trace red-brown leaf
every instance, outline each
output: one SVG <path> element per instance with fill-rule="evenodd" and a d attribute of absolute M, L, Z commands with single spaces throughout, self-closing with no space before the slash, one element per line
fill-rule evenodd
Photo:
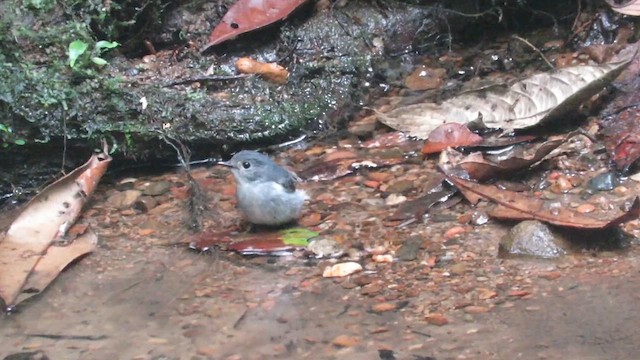
<path fill-rule="evenodd" d="M 640 198 L 636 198 L 631 209 L 621 214 L 614 214 L 597 212 L 586 214 L 581 213 L 569 207 L 551 207 L 549 201 L 515 192 L 500 189 L 492 185 L 484 185 L 452 176 L 447 177 L 462 193 L 465 197 L 469 194 L 482 197 L 499 205 L 490 211 L 489 215 L 496 218 L 512 220 L 518 220 L 533 219 L 560 226 L 585 229 L 601 229 L 616 225 L 637 218 L 640 214 Z"/>
<path fill-rule="evenodd" d="M 216 45 L 239 35 L 265 26 L 285 18 L 294 10 L 307 0 L 238 0 L 228 11 L 220 22 L 214 29 L 210 35 L 206 48 Z"/>
<path fill-rule="evenodd" d="M 479 144 L 483 141 L 482 137 L 472 132 L 464 125 L 456 123 L 446 123 L 433 130 L 430 134 L 422 149 L 422 153 L 426 155 L 427 154 L 438 153 L 448 147 L 471 146 Z"/>

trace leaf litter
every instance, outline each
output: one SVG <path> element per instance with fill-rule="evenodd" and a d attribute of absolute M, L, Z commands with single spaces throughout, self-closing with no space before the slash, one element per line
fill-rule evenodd
<path fill-rule="evenodd" d="M 620 204 L 628 203 L 638 188 L 623 179 L 615 188 L 584 198 L 577 184 L 568 184 L 566 192 L 555 193 L 544 181 L 557 181 L 577 171 L 580 178 L 592 178 L 609 160 L 599 149 L 585 149 L 586 153 L 565 153 L 552 157 L 537 155 L 538 144 L 531 142 L 529 156 L 507 155 L 498 161 L 485 152 L 480 154 L 497 173 L 490 179 L 539 182 L 530 193 L 519 192 L 525 201 L 493 185 L 491 190 L 473 188 L 486 199 L 473 208 L 461 202 L 429 212 L 403 227 L 385 220 L 409 202 L 447 188 L 434 186 L 431 180 L 442 183 L 442 175 L 436 172 L 434 160 L 417 157 L 421 143 L 398 152 L 403 142 L 375 147 L 381 154 L 364 153 L 362 138 L 304 149 L 291 149 L 277 158 L 297 169 L 309 168 L 314 162 L 345 162 L 324 172 L 327 180 L 303 183 L 314 199 L 305 213 L 317 220 L 307 229 L 335 239 L 345 250 L 339 259 L 310 260 L 294 250 L 293 257 L 240 257 L 232 252 L 204 256 L 199 252 L 182 252 L 188 235 L 181 231 L 185 198 L 154 194 L 157 203 L 143 212 L 136 208 L 115 209 L 99 197 L 88 221 L 111 239 L 107 249 L 96 252 L 91 274 L 74 274 L 85 280 L 83 292 L 49 295 L 65 304 L 72 297 L 82 293 L 88 304 L 74 304 L 85 322 L 103 320 L 86 318 L 86 314 L 100 314 L 116 318 L 120 308 L 129 308 L 125 323 L 147 324 L 125 334 L 136 342 L 136 353 L 170 356 L 181 350 L 193 356 L 207 356 L 254 357 L 287 356 L 289 348 L 302 347 L 310 353 L 333 351 L 325 346 L 333 342 L 345 352 L 365 338 L 409 356 L 456 357 L 478 349 L 467 340 L 487 341 L 486 332 L 476 330 L 481 325 L 493 330 L 483 316 L 501 319 L 502 314 L 544 311 L 549 317 L 562 311 L 557 304 L 545 307 L 544 297 L 559 303 L 572 296 L 582 310 L 598 289 L 613 290 L 612 281 L 633 289 L 628 280 L 637 273 L 637 267 L 620 252 L 575 253 L 561 261 L 540 263 L 496 259 L 496 240 L 507 224 L 493 220 L 482 225 L 471 220 L 477 213 L 490 212 L 492 197 L 508 204 L 515 198 L 517 212 L 539 217 L 536 199 L 560 203 L 580 214 L 606 214 L 610 226 L 635 213 L 636 207 L 620 211 Z M 274 235 L 243 233 L 239 229 L 231 178 L 213 169 L 195 169 L 192 176 L 213 198 L 210 203 L 218 212 L 201 214 L 204 228 L 217 231 L 220 247 L 246 236 L 255 236 L 256 242 Z M 357 263 L 363 270 L 345 276 L 325 279 L 322 271 L 336 263 Z M 390 155 L 403 161 L 371 169 L 366 167 L 350 168 L 353 164 Z M 184 194 L 184 178 L 173 173 L 161 177 L 172 184 L 171 194 Z M 44 326 L 65 321 L 56 308 L 33 321 Z M 500 161 L 512 158 L 527 162 L 520 171 L 500 170 Z M 423 209 L 408 211 L 409 215 L 436 208 L 434 199 L 427 199 Z M 246 338 L 254 334 L 263 335 L 268 322 L 270 337 L 257 336 L 247 351 Z M 108 347 L 101 343 L 93 348 L 78 347 L 86 356 Z M 415 245 L 402 251 L 403 258 L 413 260 L 400 262 L 395 259 L 410 238 Z M 175 350 L 167 345 L 188 339 L 190 347 Z M 627 230 L 638 233 L 637 219 L 621 225 Z M 113 283 L 119 289 L 105 300 L 100 298 Z M 166 320 L 170 327 L 156 327 L 149 317 Z M 494 337 L 511 340 L 512 327 Z M 512 350 L 509 340 L 490 348 Z M 406 201 L 391 206 L 387 200 L 393 195 Z M 308 324 L 329 330 L 330 335 L 312 330 Z M 53 344 L 49 348 L 64 347 L 65 354 L 75 349 L 70 346 Z M 113 278 L 133 278 L 124 287 Z M 282 271 L 268 271 L 274 263 L 283 264 Z M 588 212 L 577 210 L 582 204 L 593 205 Z M 145 179 L 134 179 L 133 185 L 136 190 Z M 215 336 L 222 326 L 226 330 L 222 339 Z M 422 346 L 427 337 L 437 346 Z M 553 175 L 543 176 L 549 168 L 555 168 Z M 338 177 L 340 167 L 349 171 Z M 373 133 L 374 140 L 385 134 Z M 381 312 L 369 317 L 374 308 Z M 469 149 L 461 148 L 461 158 Z M 637 255 L 637 249 L 631 249 L 631 256 Z M 181 248 L 164 246 L 180 244 Z M 334 334 L 334 330 L 350 334 Z M 294 337 L 304 331 L 304 337 Z"/>

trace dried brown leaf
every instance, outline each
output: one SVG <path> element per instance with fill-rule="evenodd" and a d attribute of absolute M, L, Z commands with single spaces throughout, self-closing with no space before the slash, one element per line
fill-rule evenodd
<path fill-rule="evenodd" d="M 29 202 L 11 225 L 6 235 L 0 243 L 0 296 L 8 308 L 13 306 L 29 274 L 54 240 L 61 238 L 73 224 L 79 215 L 88 197 L 92 193 L 111 160 L 106 150 L 102 153 L 93 155 L 88 162 L 47 187 Z"/>
<path fill-rule="evenodd" d="M 557 118 L 574 109 L 600 91 L 618 76 L 630 62 L 635 54 L 618 62 L 594 66 L 589 65 L 569 67 L 547 73 L 538 74 L 516 83 L 509 87 L 491 87 L 476 91 L 466 92 L 439 104 L 433 103 L 424 103 L 400 107 L 388 113 L 377 113 L 378 119 L 386 125 L 419 138 L 425 138 L 440 125 L 451 122 L 466 123 L 474 121 L 480 121 L 489 128 L 514 129 L 528 128 L 549 120 Z"/>

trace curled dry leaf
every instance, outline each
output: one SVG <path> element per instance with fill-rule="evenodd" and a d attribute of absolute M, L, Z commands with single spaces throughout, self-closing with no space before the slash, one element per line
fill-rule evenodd
<path fill-rule="evenodd" d="M 260 28 L 285 18 L 293 11 L 307 0 L 237 0 L 224 16 L 219 24 L 214 29 L 210 35 L 208 43 L 202 51 L 206 50 L 210 47 L 234 38 L 241 34 Z"/>
<path fill-rule="evenodd" d="M 547 73 L 538 74 L 516 83 L 509 87 L 496 86 L 476 91 L 466 92 L 439 104 L 433 103 L 416 104 L 397 108 L 388 113 L 377 113 L 378 119 L 386 125 L 419 138 L 425 138 L 440 125 L 451 122 L 465 123 L 479 121 L 489 128 L 499 128 L 507 130 L 528 128 L 549 120 L 557 118 L 574 109 L 600 91 L 618 76 L 630 62 L 636 54 L 618 62 L 594 66 L 581 66 L 569 67 Z"/>
<path fill-rule="evenodd" d="M 500 189 L 492 185 L 485 185 L 453 176 L 448 176 L 448 180 L 458 188 L 465 197 L 469 195 L 473 198 L 480 197 L 497 204 L 488 214 L 492 217 L 507 220 L 537 220 L 560 226 L 583 229 L 601 229 L 617 225 L 638 218 L 640 214 L 640 198 L 635 199 L 631 208 L 624 213 L 596 212 L 586 214 L 561 204 L 556 201 L 551 201 L 538 198 L 511 191 Z"/>
<path fill-rule="evenodd" d="M 88 162 L 47 187 L 27 204 L 24 209 L 12 223 L 6 235 L 0 243 L 0 296 L 9 310 L 14 304 L 23 287 L 27 278 L 55 239 L 61 238 L 72 225 L 80 214 L 83 206 L 106 170 L 111 160 L 106 148 L 103 153 L 92 155 Z"/>
<path fill-rule="evenodd" d="M 87 231 L 76 239 L 70 244 L 66 246 L 50 246 L 33 269 L 27 279 L 27 281 L 23 287 L 24 292 L 19 295 L 15 303 L 19 303 L 29 298 L 42 292 L 57 276 L 66 267 L 74 260 L 95 250 L 98 240 L 97 236 L 91 229 L 87 229 Z"/>
<path fill-rule="evenodd" d="M 453 159 L 454 163 L 439 163 L 440 167 L 455 168 L 463 170 L 468 174 L 470 178 L 480 181 L 508 176 L 530 168 L 549 158 L 551 153 L 566 141 L 566 139 L 556 139 L 540 144 L 534 144 L 531 146 L 532 152 L 529 156 L 521 157 L 513 157 L 495 162 L 485 159 L 482 154 L 478 152 L 470 154 L 462 158 L 458 158 L 457 154 L 452 154 L 453 150 L 449 149 L 441 158 L 442 161 Z"/>
<path fill-rule="evenodd" d="M 265 63 L 257 61 L 247 57 L 243 57 L 236 61 L 235 66 L 240 73 L 249 74 L 259 74 L 269 81 L 279 84 L 286 84 L 288 77 L 288 71 L 283 67 L 275 63 Z"/>
<path fill-rule="evenodd" d="M 635 16 L 640 16 L 640 0 L 624 0 L 620 1 L 612 0 L 605 0 L 611 7 L 615 11 L 623 14 Z"/>
<path fill-rule="evenodd" d="M 426 155 L 427 154 L 438 153 L 448 147 L 457 147 L 478 145 L 483 141 L 482 137 L 474 133 L 464 125 L 456 123 L 447 123 L 439 126 L 430 133 L 422 149 L 422 153 Z"/>

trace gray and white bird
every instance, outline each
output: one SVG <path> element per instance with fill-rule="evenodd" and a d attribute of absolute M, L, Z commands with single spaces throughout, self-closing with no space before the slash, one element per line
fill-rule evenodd
<path fill-rule="evenodd" d="M 257 225 L 277 226 L 289 223 L 299 218 L 304 203 L 308 196 L 304 190 L 296 189 L 296 182 L 301 180 L 296 174 L 275 163 L 267 156 L 255 151 L 244 150 L 237 153 L 228 161 L 218 163 L 230 168 L 236 180 L 237 187 L 236 194 L 239 208 L 250 222 Z"/>

